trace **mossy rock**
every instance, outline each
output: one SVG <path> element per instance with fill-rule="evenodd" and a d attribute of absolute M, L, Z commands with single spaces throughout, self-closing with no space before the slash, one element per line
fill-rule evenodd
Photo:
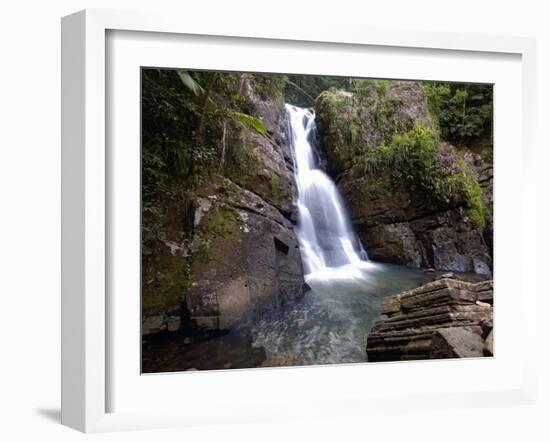
<path fill-rule="evenodd" d="M 325 150 L 330 168 L 337 171 L 344 170 L 350 167 L 352 163 L 354 152 L 357 147 L 358 141 L 357 115 L 354 105 L 353 95 L 349 92 L 337 90 L 328 90 L 320 94 L 315 103 L 316 121 Z"/>
<path fill-rule="evenodd" d="M 190 285 L 190 268 L 187 258 L 177 255 L 172 255 L 167 245 L 165 253 L 158 253 L 150 260 L 149 265 L 143 267 L 142 282 L 142 316 L 145 317 L 165 313 L 170 310 L 176 310 L 181 306 Z"/>
<path fill-rule="evenodd" d="M 415 124 L 421 124 L 428 127 L 432 126 L 425 97 L 420 86 L 416 82 L 380 80 L 358 80 L 355 84 L 355 92 L 351 92 L 333 89 L 325 91 L 317 97 L 315 108 L 320 139 L 327 156 L 329 171 L 336 175 L 348 170 L 372 150 L 383 144 L 389 144 L 395 135 L 402 134 L 412 129 Z"/>

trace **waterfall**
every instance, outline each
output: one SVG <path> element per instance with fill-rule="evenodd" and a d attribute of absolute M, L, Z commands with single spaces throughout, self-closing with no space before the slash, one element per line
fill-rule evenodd
<path fill-rule="evenodd" d="M 298 193 L 297 203 L 298 217 L 298 225 L 295 230 L 298 237 L 306 281 L 314 278 L 330 279 L 353 275 L 355 271 L 368 265 L 366 253 L 353 230 L 350 219 L 338 190 L 331 178 L 321 170 L 317 153 L 315 115 L 311 110 L 285 104 L 290 122 L 291 143 L 295 177 Z"/>

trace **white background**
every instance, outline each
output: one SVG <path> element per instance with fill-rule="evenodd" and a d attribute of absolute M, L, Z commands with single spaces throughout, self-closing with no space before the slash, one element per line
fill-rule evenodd
<path fill-rule="evenodd" d="M 140 174 L 140 126 L 139 103 L 140 66 L 181 67 L 272 72 L 321 73 L 382 78 L 405 78 L 495 83 L 495 166 L 495 201 L 496 239 L 521 230 L 522 213 L 517 210 L 521 187 L 515 182 L 518 166 L 521 162 L 521 125 L 521 67 L 519 56 L 462 53 L 421 50 L 409 51 L 354 46 L 343 51 L 336 45 L 268 43 L 212 38 L 189 38 L 117 31 L 109 35 L 108 58 L 112 61 L 108 73 L 111 94 L 109 102 L 110 226 L 110 305 L 111 329 L 109 372 L 111 388 L 108 398 L 110 412 L 165 410 L 177 410 L 186 418 L 207 413 L 210 419 L 225 419 L 239 407 L 239 415 L 249 421 L 261 420 L 261 413 L 271 417 L 278 406 L 290 412 L 290 402 L 299 416 L 315 411 L 317 417 L 319 402 L 338 399 L 338 414 L 343 415 L 359 407 L 354 400 L 346 407 L 344 399 L 358 398 L 381 405 L 380 398 L 386 395 L 419 395 L 473 392 L 519 388 L 523 380 L 522 336 L 513 324 L 526 324 L 517 294 L 528 287 L 518 276 L 517 264 L 507 256 L 521 254 L 521 243 L 508 243 L 505 251 L 500 240 L 496 244 L 495 274 L 498 305 L 495 312 L 497 357 L 465 361 L 461 360 L 415 364 L 352 365 L 284 370 L 232 370 L 214 375 L 208 372 L 150 376 L 140 376 L 140 349 L 137 338 L 140 334 L 140 224 Z M 404 397 L 397 401 L 400 408 L 408 409 Z M 232 407 L 218 405 L 228 400 Z M 182 396 L 195 399 L 182 402 Z"/>
<path fill-rule="evenodd" d="M 538 38 L 538 88 L 539 176 L 540 202 L 549 198 L 542 188 L 549 188 L 546 126 L 549 121 L 550 42 L 549 17 L 541 1 L 503 2 L 462 0 L 453 2 L 433 1 L 352 2 L 290 1 L 253 2 L 231 1 L 172 2 L 161 0 L 60 1 L 44 2 L 20 0 L 3 6 L 0 15 L 1 48 L 0 93 L 1 113 L 0 232 L 0 322 L 2 342 L 0 354 L 0 437 L 5 440 L 83 440 L 85 436 L 59 425 L 60 195 L 60 17 L 85 7 L 142 10 L 165 8 L 183 16 L 200 12 L 226 16 L 228 20 L 265 20 L 299 23 L 300 18 L 320 24 L 334 22 L 381 27 L 534 36 Z M 430 412 L 412 412 L 405 414 L 371 416 L 360 422 L 344 419 L 274 424 L 137 432 L 87 436 L 99 440 L 149 440 L 153 438 L 217 440 L 345 440 L 368 439 L 397 440 L 518 440 L 533 441 L 549 439 L 550 393 L 549 382 L 539 375 L 539 403 L 533 406 Z M 550 373 L 548 328 L 544 327 L 543 312 L 548 311 L 548 292 L 542 284 L 544 250 L 548 248 L 548 236 L 542 227 L 549 224 L 548 209 L 539 210 L 539 257 L 533 257 L 532 276 L 538 271 L 541 276 L 539 304 L 532 306 L 533 315 L 539 314 L 539 374 Z"/>

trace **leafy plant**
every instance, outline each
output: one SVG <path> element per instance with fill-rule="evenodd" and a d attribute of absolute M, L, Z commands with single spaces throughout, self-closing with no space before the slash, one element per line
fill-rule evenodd
<path fill-rule="evenodd" d="M 260 96 L 263 100 L 274 98 L 280 95 L 287 82 L 288 78 L 286 75 L 280 74 L 268 74 L 248 73 L 247 76 L 250 80 L 254 89 Z"/>
<path fill-rule="evenodd" d="M 245 125 L 259 133 L 259 134 L 264 135 L 267 133 L 267 129 L 262 120 L 256 117 L 243 113 L 231 110 L 227 110 L 227 116 L 231 118 L 235 121 Z"/>
<path fill-rule="evenodd" d="M 492 126 L 493 100 L 493 90 L 491 85 L 439 83 L 422 82 L 432 116 L 438 124 L 443 139 L 460 144 L 469 143 L 481 138 L 490 138 Z"/>
<path fill-rule="evenodd" d="M 185 86 L 192 92 L 197 96 L 204 93 L 204 90 L 197 81 L 195 81 L 191 75 L 186 71 L 182 70 L 178 70 L 177 72 L 180 79 Z"/>
<path fill-rule="evenodd" d="M 342 77 L 319 76 L 307 75 L 298 75 L 288 74 L 284 90 L 284 97 L 286 102 L 303 107 L 313 107 L 316 99 L 322 92 L 333 88 L 343 90 L 351 90 L 353 79 Z"/>
<path fill-rule="evenodd" d="M 437 131 L 431 128 L 420 125 L 415 125 L 411 131 L 393 136 L 391 143 L 387 144 L 383 143 L 375 149 L 367 151 L 362 158 L 365 173 L 371 176 L 382 175 L 389 175 L 395 184 L 406 183 L 413 186 L 420 186 L 428 193 L 434 195 L 442 204 L 462 205 L 466 206 L 470 219 L 477 225 L 481 226 L 485 224 L 485 211 L 480 186 L 465 163 L 457 160 L 457 170 L 447 171 L 441 163 L 439 137 Z"/>

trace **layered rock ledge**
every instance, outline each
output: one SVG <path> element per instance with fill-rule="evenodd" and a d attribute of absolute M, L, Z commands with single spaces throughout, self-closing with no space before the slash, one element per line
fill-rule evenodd
<path fill-rule="evenodd" d="M 381 313 L 388 317 L 376 322 L 368 337 L 366 350 L 369 362 L 432 359 L 493 356 L 493 280 L 472 283 L 449 278 L 445 278 L 429 283 L 412 290 L 403 292 L 388 298 L 381 304 Z"/>

